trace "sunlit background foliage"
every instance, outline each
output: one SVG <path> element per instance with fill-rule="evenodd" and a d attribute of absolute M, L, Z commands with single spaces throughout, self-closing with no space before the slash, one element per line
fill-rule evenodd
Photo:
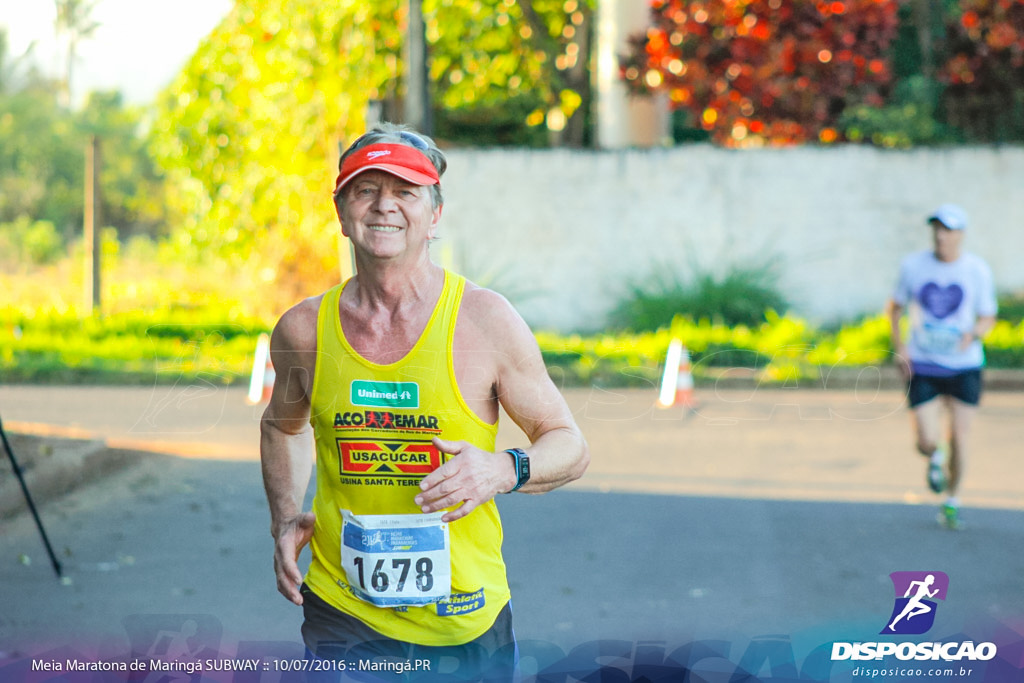
<path fill-rule="evenodd" d="M 940 142 L 1003 142 L 1024 140 L 1024 3 L 1019 0 L 962 0 L 953 3 L 928 0 L 651 0 L 652 28 L 633 37 L 622 61 L 623 76 L 636 93 L 667 92 L 685 133 L 703 132 L 722 145 L 737 147 L 771 144 L 869 142 L 889 148 Z"/>
<path fill-rule="evenodd" d="M 194 351 L 232 378 L 242 371 L 238 354 L 292 302 L 338 281 L 339 230 L 329 195 L 340 149 L 365 130 L 371 112 L 400 120 L 406 95 L 407 1 L 317 3 L 310 0 L 239 0 L 152 106 L 128 106 L 118 92 L 95 92 L 71 103 L 75 50 L 97 27 L 89 14 L 99 0 L 54 0 L 68 59 L 59 77 L 39 72 L 32 54 L 13 55 L 0 31 L 0 308 L 0 366 L 5 378 L 126 376 L 115 368 L 130 361 L 143 374 Z M 859 143 L 886 147 L 1024 141 L 1024 0 L 650 0 L 650 28 L 633 37 L 621 61 L 621 76 L 636 96 L 665 92 L 675 111 L 675 139 L 730 146 Z M 597 0 L 422 0 L 434 134 L 443 146 L 591 147 L 593 143 L 591 71 Z M 877 322 L 851 321 L 848 331 L 820 331 L 788 316 L 771 274 L 755 267 L 714 278 L 697 273 L 653 273 L 623 287 L 607 325 L 613 336 L 542 339 L 546 358 L 577 378 L 649 376 L 671 333 L 688 335 L 695 354 L 739 361 L 774 344 L 789 344 L 799 366 L 817 366 L 886 352 Z M 101 140 L 103 315 L 89 318 L 81 293 L 86 275 L 82 239 L 85 147 L 94 135 Z M 1017 366 L 1024 337 L 1019 321 L 1003 320 L 987 341 L 993 361 Z M 197 326 L 174 344 L 137 334 L 139 310 L 153 313 L 143 324 L 177 331 L 183 315 Z M 219 324 L 242 330 L 230 339 Z"/>
<path fill-rule="evenodd" d="M 261 281 L 278 284 L 287 299 L 325 287 L 337 279 L 337 222 L 329 196 L 340 147 L 366 130 L 369 103 L 378 103 L 386 119 L 399 119 L 406 86 L 403 50 L 408 19 L 406 1 L 325 3 L 308 0 L 239 0 L 228 18 L 211 34 L 158 103 L 152 149 L 173 190 L 168 206 L 178 239 L 192 247 L 251 264 Z M 521 2 L 495 2 L 425 2 L 426 36 L 431 52 L 430 71 L 439 139 L 456 144 L 488 143 L 547 144 L 543 123 L 552 115 L 565 121 L 557 127 L 570 143 L 582 143 L 582 118 L 580 106 L 588 79 L 578 41 L 587 34 L 590 2 L 540 0 Z M 503 112 L 504 123 L 493 121 L 496 112 Z"/>

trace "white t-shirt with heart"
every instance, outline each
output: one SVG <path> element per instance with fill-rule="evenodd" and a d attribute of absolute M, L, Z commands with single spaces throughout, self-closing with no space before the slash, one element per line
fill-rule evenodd
<path fill-rule="evenodd" d="M 973 253 L 965 252 L 954 262 L 941 262 L 930 249 L 908 255 L 901 263 L 899 279 L 893 294 L 893 301 L 908 309 L 910 334 L 907 350 L 915 373 L 940 375 L 983 367 L 984 354 L 981 342 L 976 340 L 965 349 L 960 349 L 963 334 L 971 331 L 978 317 L 996 315 L 997 304 L 991 269 L 983 259 Z"/>

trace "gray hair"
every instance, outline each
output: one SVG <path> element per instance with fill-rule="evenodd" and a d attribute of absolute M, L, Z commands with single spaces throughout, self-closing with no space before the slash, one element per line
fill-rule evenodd
<path fill-rule="evenodd" d="M 339 169 L 350 154 L 366 146 L 379 143 L 400 144 L 412 147 L 423 153 L 431 162 L 437 171 L 439 179 L 447 169 L 447 160 L 444 154 L 430 137 L 419 133 L 408 125 L 389 122 L 380 122 L 366 133 L 355 140 L 339 158 Z M 435 209 L 444 204 L 440 183 L 429 186 L 432 204 Z M 343 192 L 338 192 L 334 199 L 340 212 L 343 205 Z"/>

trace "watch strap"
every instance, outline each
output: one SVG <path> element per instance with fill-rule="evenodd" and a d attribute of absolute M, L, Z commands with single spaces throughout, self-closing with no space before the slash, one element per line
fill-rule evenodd
<path fill-rule="evenodd" d="M 530 480 L 530 462 L 529 457 L 522 449 L 516 448 L 511 448 L 504 451 L 512 457 L 517 479 L 515 486 L 506 493 L 511 493 L 519 489 Z"/>

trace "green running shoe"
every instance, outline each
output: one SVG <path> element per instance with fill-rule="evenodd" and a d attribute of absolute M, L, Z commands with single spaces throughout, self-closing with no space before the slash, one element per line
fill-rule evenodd
<path fill-rule="evenodd" d="M 940 493 L 945 490 L 947 482 L 942 465 L 935 462 L 931 462 L 928 467 L 927 478 L 928 484 L 931 490 L 936 493 Z"/>
<path fill-rule="evenodd" d="M 946 528 L 952 530 L 957 530 L 961 528 L 961 524 L 958 507 L 954 505 L 944 504 L 938 516 L 939 523 Z"/>

